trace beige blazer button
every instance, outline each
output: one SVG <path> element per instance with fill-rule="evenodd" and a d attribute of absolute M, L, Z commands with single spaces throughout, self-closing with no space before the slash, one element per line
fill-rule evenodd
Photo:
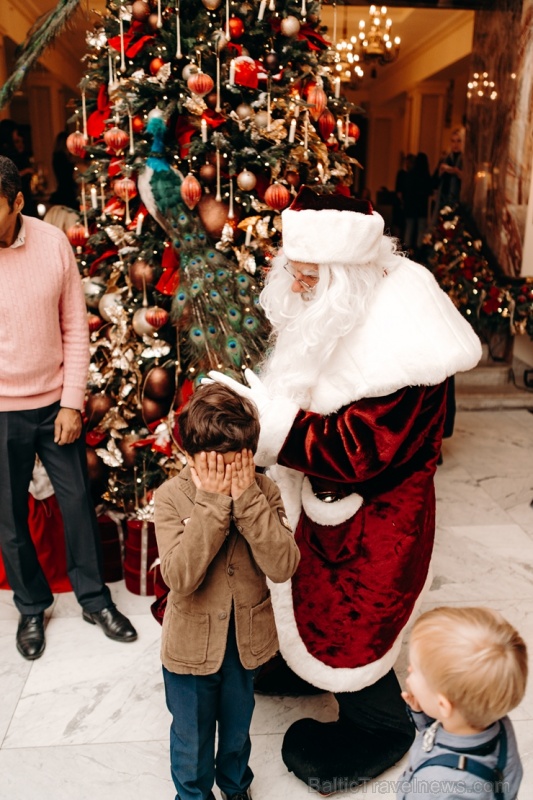
<path fill-rule="evenodd" d="M 227 570 L 228 575 L 232 576 L 234 574 L 234 570 L 232 566 L 229 566 Z"/>
<path fill-rule="evenodd" d="M 223 620 L 227 618 L 227 613 L 225 612 L 221 612 L 220 614 L 219 612 L 218 618 L 221 620 Z"/>

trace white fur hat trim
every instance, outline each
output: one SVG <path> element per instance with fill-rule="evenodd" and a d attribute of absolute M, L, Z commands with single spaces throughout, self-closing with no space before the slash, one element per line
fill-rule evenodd
<path fill-rule="evenodd" d="M 282 212 L 282 227 L 283 251 L 288 259 L 308 263 L 334 263 L 350 265 L 364 264 L 376 260 L 384 230 L 384 219 L 376 212 L 366 214 L 352 211 L 328 209 L 315 210 L 307 209 L 298 211 L 287 209 Z"/>

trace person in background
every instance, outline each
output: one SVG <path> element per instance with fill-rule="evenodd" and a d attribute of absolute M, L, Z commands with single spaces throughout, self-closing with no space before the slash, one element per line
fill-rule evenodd
<path fill-rule="evenodd" d="M 452 800 L 459 797 L 477 800 L 516 800 L 523 773 L 512 723 L 506 715 L 521 702 L 525 692 L 528 671 L 526 645 L 518 633 L 499 613 L 487 608 L 461 608 L 441 607 L 425 613 L 415 622 L 410 640 L 407 688 L 402 694 L 419 734 L 409 752 L 409 764 L 399 781 L 397 800 Z"/>
<path fill-rule="evenodd" d="M 449 153 L 441 160 L 433 176 L 433 180 L 437 190 L 433 221 L 437 221 L 440 210 L 446 206 L 454 206 L 459 202 L 463 175 L 463 163 L 464 129 L 455 127 L 451 134 Z"/>
<path fill-rule="evenodd" d="M 432 184 L 427 155 L 420 151 L 415 157 L 411 168 L 406 173 L 403 183 L 403 207 L 405 218 L 405 227 L 403 239 L 404 244 L 410 254 L 416 256 L 422 244 L 423 236 L 427 227 L 429 198 L 432 192 Z"/>
<path fill-rule="evenodd" d="M 29 216 L 38 217 L 37 205 L 33 195 L 31 185 L 34 172 L 31 153 L 28 149 L 24 138 L 18 125 L 12 120 L 7 119 L 0 121 L 0 154 L 10 158 L 17 166 L 21 180 L 21 189 L 24 199 L 25 216 Z"/>
<path fill-rule="evenodd" d="M 67 572 L 85 621 L 100 626 L 109 638 L 123 642 L 133 642 L 138 636 L 129 620 L 117 610 L 103 581 L 99 531 L 89 488 L 81 411 L 83 407 L 89 363 L 89 337 L 86 308 L 79 273 L 71 247 L 65 235 L 53 226 L 22 214 L 24 203 L 19 172 L 14 162 L 0 155 L 0 318 L 3 324 L 0 344 L 0 546 L 6 573 L 20 617 L 16 637 L 17 650 L 28 660 L 38 659 L 45 650 L 44 610 L 52 605 L 54 599 L 39 562 L 28 526 L 28 492 L 36 455 L 40 458 L 52 483 L 63 517 L 66 541 Z"/>
<path fill-rule="evenodd" d="M 176 800 L 214 800 L 212 789 L 215 779 L 225 800 L 250 800 L 249 787 L 254 776 L 248 764 L 251 748 L 249 730 L 254 704 L 253 671 L 277 652 L 278 644 L 267 579 L 281 583 L 294 575 L 300 556 L 289 526 L 277 487 L 270 479 L 255 472 L 254 456 L 259 434 L 259 420 L 255 405 L 224 386 L 216 384 L 199 387 L 179 416 L 178 425 L 181 443 L 187 455 L 188 467 L 155 492 L 155 526 L 163 577 L 170 590 L 163 623 L 161 652 L 167 704 L 172 716 L 170 740 L 172 777 L 177 791 Z M 215 758 L 215 731 L 218 723 L 218 744 Z"/>
<path fill-rule="evenodd" d="M 58 227 L 66 233 L 79 219 L 79 211 L 78 188 L 74 177 L 75 171 L 75 165 L 73 157 L 65 146 L 68 135 L 68 131 L 62 131 L 56 136 L 52 164 L 57 186 L 54 192 L 50 195 L 49 202 L 50 206 L 43 220 Z"/>

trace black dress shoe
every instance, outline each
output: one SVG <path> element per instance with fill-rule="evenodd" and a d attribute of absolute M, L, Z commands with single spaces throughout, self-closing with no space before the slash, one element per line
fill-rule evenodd
<path fill-rule="evenodd" d="M 249 789 L 244 792 L 237 793 L 229 795 L 221 790 L 221 793 L 223 800 L 253 800 Z"/>
<path fill-rule="evenodd" d="M 40 657 L 44 651 L 45 647 L 44 620 L 44 614 L 42 611 L 40 614 L 30 615 L 21 614 L 16 636 L 16 643 L 19 653 L 25 658 L 29 660 L 34 660 Z"/>
<path fill-rule="evenodd" d="M 82 615 L 84 620 L 90 623 L 99 625 L 103 630 L 106 636 L 113 640 L 123 642 L 134 642 L 137 638 L 137 632 L 128 619 L 114 606 L 110 606 L 97 612 L 89 612 L 84 609 Z"/>

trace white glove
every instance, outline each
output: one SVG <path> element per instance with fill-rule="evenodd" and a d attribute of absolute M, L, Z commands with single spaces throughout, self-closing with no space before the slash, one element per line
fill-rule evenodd
<path fill-rule="evenodd" d="M 271 396 L 261 380 L 251 369 L 246 369 L 244 375 L 250 387 L 245 386 L 232 378 L 218 371 L 210 371 L 208 374 L 212 381 L 222 383 L 234 391 L 242 397 L 249 399 L 255 404 L 258 410 L 260 418 L 264 415 L 271 401 Z"/>
<path fill-rule="evenodd" d="M 262 381 L 252 370 L 246 369 L 244 375 L 250 386 L 245 386 L 220 372 L 210 371 L 209 376 L 213 381 L 222 383 L 240 395 L 252 401 L 257 407 L 260 419 L 261 430 L 255 459 L 255 463 L 259 466 L 269 466 L 275 463 L 278 454 L 289 432 L 299 408 L 297 403 L 287 398 L 279 396 L 272 397 Z"/>

